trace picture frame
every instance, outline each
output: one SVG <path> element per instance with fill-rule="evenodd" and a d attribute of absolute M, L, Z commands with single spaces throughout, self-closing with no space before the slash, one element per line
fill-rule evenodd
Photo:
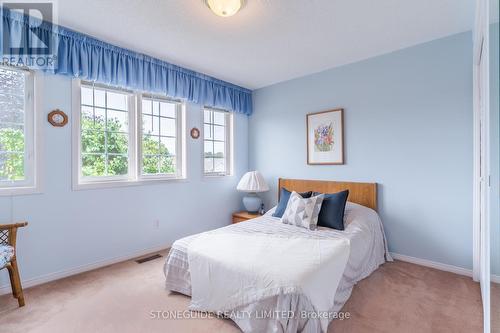
<path fill-rule="evenodd" d="M 200 136 L 200 130 L 198 128 L 194 127 L 193 127 L 190 132 L 191 137 L 194 139 L 198 139 Z"/>
<path fill-rule="evenodd" d="M 55 127 L 64 127 L 68 122 L 68 116 L 62 111 L 58 109 L 55 109 L 48 114 L 47 119 L 50 124 Z"/>
<path fill-rule="evenodd" d="M 339 108 L 330 110 L 306 114 L 307 158 L 307 165 L 340 165 L 344 164 L 344 133 L 343 108 Z"/>

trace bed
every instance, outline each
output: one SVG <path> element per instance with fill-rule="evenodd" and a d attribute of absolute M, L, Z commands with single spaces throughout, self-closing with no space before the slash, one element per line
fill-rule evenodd
<path fill-rule="evenodd" d="M 388 252 L 382 224 L 376 211 L 377 205 L 377 191 L 375 183 L 358 183 L 309 180 L 279 179 L 278 187 L 298 192 L 311 191 L 326 193 L 334 193 L 346 189 L 350 190 L 345 212 L 345 230 L 341 231 L 333 229 L 321 227 L 314 231 L 281 223 L 279 218 L 272 217 L 273 209 L 262 216 L 251 220 L 217 229 L 215 235 L 223 234 L 229 237 L 260 237 L 265 240 L 272 239 L 298 239 L 302 242 L 310 241 L 333 242 L 345 241 L 349 246 L 349 252 L 336 286 L 328 316 L 321 318 L 317 316 L 301 315 L 315 313 L 314 298 L 308 296 L 299 289 L 278 292 L 267 296 L 235 303 L 217 313 L 232 320 L 245 332 L 323 332 L 327 330 L 328 322 L 342 316 L 341 309 L 350 296 L 353 286 L 359 281 L 367 277 L 386 261 L 392 261 Z M 179 239 L 173 244 L 165 263 L 164 269 L 167 289 L 190 296 L 193 294 L 192 277 L 190 272 L 196 272 L 190 266 L 189 249 L 198 238 L 206 237 L 207 232 Z M 231 275 L 232 267 L 226 263 L 224 274 Z M 240 241 L 238 247 L 251 246 Z M 222 292 L 225 288 L 217 289 Z M 210 284 L 203 287 L 210 288 Z"/>

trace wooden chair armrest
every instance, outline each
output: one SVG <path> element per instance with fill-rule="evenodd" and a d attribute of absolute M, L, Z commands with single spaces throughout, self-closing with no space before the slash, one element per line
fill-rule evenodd
<path fill-rule="evenodd" d="M 3 242 L 7 239 L 7 244 L 15 248 L 16 248 L 16 242 L 17 230 L 18 228 L 27 226 L 29 224 L 26 222 L 18 222 L 20 223 L 6 224 L 0 225 L 0 244 L 6 244 Z M 2 241 L 2 237 L 3 239 L 4 241 Z"/>
<path fill-rule="evenodd" d="M 4 230 L 13 229 L 21 227 L 24 227 L 28 225 L 28 223 L 26 222 L 17 222 L 19 223 L 7 224 L 0 224 L 0 230 Z"/>

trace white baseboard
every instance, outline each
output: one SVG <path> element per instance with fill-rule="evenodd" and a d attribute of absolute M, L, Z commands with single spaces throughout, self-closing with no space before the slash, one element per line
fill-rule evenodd
<path fill-rule="evenodd" d="M 163 251 L 169 248 L 169 246 L 161 245 L 159 246 L 153 247 L 133 252 L 120 256 L 108 259 L 100 260 L 96 262 L 79 266 L 65 270 L 59 271 L 24 280 L 22 280 L 22 285 L 24 289 L 31 287 L 67 277 L 89 271 L 107 266 L 139 257 L 155 252 Z M 8 284 L 0 287 L 0 295 L 11 293 L 11 286 Z"/>
<path fill-rule="evenodd" d="M 391 253 L 391 256 L 395 259 L 415 264 L 428 267 L 461 275 L 472 277 L 472 270 L 456 266 L 441 263 L 419 258 L 409 256 L 395 253 Z"/>
<path fill-rule="evenodd" d="M 394 253 L 391 252 L 391 256 L 395 259 L 415 264 L 436 269 L 453 273 L 465 276 L 472 277 L 472 270 L 456 266 L 441 263 L 432 261 L 425 259 L 418 258 L 405 255 Z M 491 275 L 491 282 L 500 283 L 500 275 Z"/>
<path fill-rule="evenodd" d="M 500 284 L 500 275 L 491 275 L 491 282 L 493 282 L 499 284 Z"/>
<path fill-rule="evenodd" d="M 74 275 L 111 265 L 117 263 L 125 261 L 146 255 L 150 253 L 161 251 L 168 249 L 170 247 L 163 245 L 158 246 L 129 253 L 125 255 L 102 260 L 92 263 L 79 266 L 69 269 L 51 273 L 22 281 L 23 288 L 27 288 L 53 281 Z M 453 273 L 470 277 L 472 277 L 472 270 L 456 266 L 441 263 L 419 258 L 409 256 L 395 253 L 391 253 L 391 256 L 395 259 L 419 265 Z M 0 295 L 11 293 L 11 288 L 9 284 L 0 287 Z M 500 275 L 491 275 L 491 281 L 495 283 L 500 283 Z"/>

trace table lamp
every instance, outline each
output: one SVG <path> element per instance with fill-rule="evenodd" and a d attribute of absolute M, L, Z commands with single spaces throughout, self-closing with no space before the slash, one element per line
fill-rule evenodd
<path fill-rule="evenodd" d="M 248 213 L 257 213 L 260 209 L 262 202 L 262 198 L 258 197 L 256 193 L 265 192 L 269 190 L 269 188 L 262 175 L 257 171 L 249 171 L 242 177 L 237 186 L 237 190 L 248 194 L 243 197 L 243 204 Z"/>

